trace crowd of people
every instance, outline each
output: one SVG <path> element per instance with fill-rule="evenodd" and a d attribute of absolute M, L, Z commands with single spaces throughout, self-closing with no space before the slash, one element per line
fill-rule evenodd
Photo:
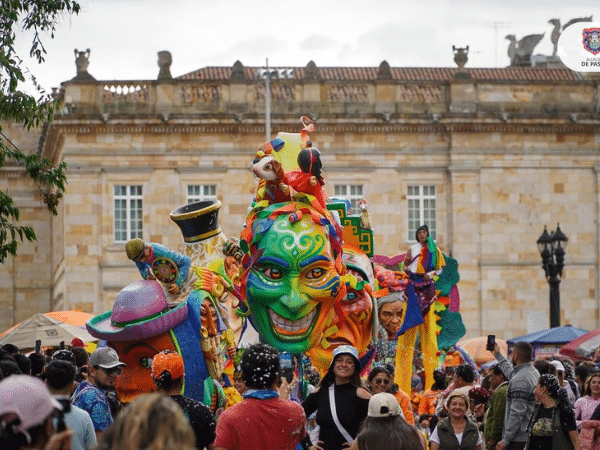
<path fill-rule="evenodd" d="M 34 352 L 26 356 L 13 345 L 0 346 L 0 445 L 2 449 L 91 450 L 155 450 L 186 449 L 236 450 L 240 449 L 381 450 L 413 449 L 450 450 L 551 450 L 600 450 L 600 368 L 590 361 L 575 363 L 567 358 L 532 359 L 533 349 L 527 342 L 517 342 L 508 360 L 495 347 L 496 364 L 480 371 L 468 364 L 436 369 L 431 389 L 403 392 L 394 381 L 394 366 L 377 365 L 364 377 L 357 349 L 349 345 L 337 346 L 327 372 L 321 378 L 308 370 L 304 380 L 289 379 L 281 370 L 279 351 L 266 344 L 254 344 L 244 350 L 230 387 L 236 391 L 237 399 L 216 414 L 203 404 L 182 395 L 185 378 L 183 358 L 170 349 L 159 353 L 151 360 L 151 376 L 156 388 L 156 393 L 138 395 L 130 404 L 121 405 L 113 388 L 125 365 L 111 347 L 99 347 L 90 355 L 77 343 L 48 355 Z M 306 398 L 296 398 L 298 382 L 308 385 Z"/>

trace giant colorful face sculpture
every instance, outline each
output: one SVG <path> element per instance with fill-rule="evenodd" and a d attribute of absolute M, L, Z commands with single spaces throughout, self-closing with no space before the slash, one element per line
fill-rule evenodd
<path fill-rule="evenodd" d="M 274 205 L 249 218 L 248 225 L 242 236 L 249 243 L 251 259 L 244 274 L 242 283 L 254 326 L 265 341 L 280 350 L 296 354 L 304 352 L 321 340 L 324 330 L 331 325 L 334 313 L 334 304 L 346 293 L 341 278 L 343 271 L 339 249 L 339 230 L 335 226 L 331 217 L 325 216 L 304 204 L 293 203 Z"/>
<path fill-rule="evenodd" d="M 375 307 L 374 300 L 371 294 L 374 276 L 370 260 L 364 252 L 355 248 L 345 245 L 342 259 L 346 265 L 348 277 L 346 284 L 346 293 L 337 304 L 335 321 L 331 328 L 325 331 L 323 340 L 307 352 L 314 366 L 324 371 L 329 365 L 332 359 L 334 349 L 341 345 L 351 345 L 357 348 L 360 356 L 364 354 L 372 340 L 375 320 L 374 311 Z"/>

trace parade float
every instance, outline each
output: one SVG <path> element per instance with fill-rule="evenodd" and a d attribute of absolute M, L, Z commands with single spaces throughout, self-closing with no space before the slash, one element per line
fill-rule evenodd
<path fill-rule="evenodd" d="M 218 224 L 220 201 L 207 201 L 182 206 L 171 213 L 171 219 L 180 227 L 184 243 L 181 251 L 175 251 L 158 244 L 135 239 L 126 243 L 125 254 L 137 265 L 142 279 L 122 288 L 111 310 L 87 321 L 89 333 L 113 346 L 127 365 L 115 386 L 121 401 L 128 402 L 136 395 L 154 390 L 149 372 L 154 354 L 166 349 L 178 351 L 184 358 L 185 374 L 184 394 L 217 409 L 224 369 L 231 376 L 232 361 L 244 329 L 249 326 L 256 330 L 260 340 L 311 364 L 322 373 L 329 365 L 334 347 L 344 344 L 354 345 L 359 351 L 364 374 L 375 364 L 389 362 L 386 352 L 392 351 L 398 384 L 409 393 L 414 368 L 413 355 L 415 341 L 420 340 L 427 388 L 444 352 L 465 334 L 458 310 L 457 262 L 445 255 L 437 257 L 446 263 L 442 273 L 434 279 L 435 286 L 425 308 L 414 293 L 414 285 L 403 271 L 402 258 L 374 257 L 374 240 L 366 201 L 360 201 L 360 214 L 352 214 L 349 202 L 327 197 L 320 152 L 309 138 L 314 126 L 310 119 L 302 117 L 303 129 L 298 133 L 279 133 L 276 138 L 260 146 L 255 156 L 252 169 L 258 180 L 255 196 L 239 239 L 225 237 Z M 382 304 L 397 304 L 401 315 L 401 324 L 388 332 L 379 325 Z M 296 368 L 301 377 L 304 364 Z"/>

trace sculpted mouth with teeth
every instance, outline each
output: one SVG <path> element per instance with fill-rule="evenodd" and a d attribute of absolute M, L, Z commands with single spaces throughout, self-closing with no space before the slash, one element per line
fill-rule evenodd
<path fill-rule="evenodd" d="M 318 315 L 319 306 L 317 306 L 304 316 L 296 320 L 290 320 L 278 314 L 271 308 L 268 309 L 269 315 L 273 326 L 273 330 L 284 338 L 292 338 L 296 339 L 305 337 L 310 331 Z"/>

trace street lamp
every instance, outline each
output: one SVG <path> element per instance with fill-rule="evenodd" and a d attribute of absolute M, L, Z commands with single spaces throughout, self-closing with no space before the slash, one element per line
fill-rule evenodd
<path fill-rule="evenodd" d="M 552 328 L 560 326 L 560 297 L 559 286 L 563 272 L 564 264 L 564 260 L 568 239 L 557 223 L 557 229 L 549 234 L 545 226 L 542 235 L 537 239 L 537 244 L 542 260 L 542 266 L 545 272 L 545 275 L 550 287 L 550 327 Z"/>

